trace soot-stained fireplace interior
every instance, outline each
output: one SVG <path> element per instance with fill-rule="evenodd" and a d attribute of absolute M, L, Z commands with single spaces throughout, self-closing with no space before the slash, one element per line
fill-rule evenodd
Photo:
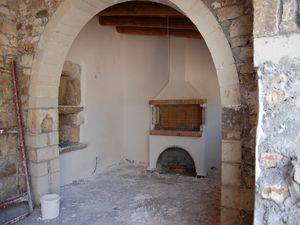
<path fill-rule="evenodd" d="M 163 173 L 171 173 L 184 175 L 191 176 L 196 176 L 196 171 L 194 161 L 193 159 L 188 152 L 181 148 L 177 147 L 170 147 L 160 154 L 160 155 L 157 161 L 157 165 L 156 167 L 158 172 Z"/>

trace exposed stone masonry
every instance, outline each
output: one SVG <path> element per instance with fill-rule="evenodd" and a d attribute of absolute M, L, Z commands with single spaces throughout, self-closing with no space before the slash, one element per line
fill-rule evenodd
<path fill-rule="evenodd" d="M 17 34 L 16 30 L 17 10 L 17 1 L 0 1 L 0 67 L 4 67 L 8 72 L 0 70 L 0 127 L 9 127 L 16 126 L 14 109 L 12 87 L 11 76 L 9 71 L 12 59 L 16 59 L 17 51 Z M 0 134 L 0 201 L 6 200 L 7 198 L 15 196 L 25 191 L 26 189 L 23 170 L 19 161 L 20 157 L 18 150 L 18 143 L 16 134 Z M 22 94 L 26 94 L 26 86 L 20 85 L 20 91 Z M 21 82 L 25 79 L 21 76 L 17 76 Z"/>
<path fill-rule="evenodd" d="M 299 20 L 299 6 L 300 2 L 297 0 L 281 0 L 277 1 L 269 0 L 264 1 L 255 1 L 254 7 L 255 11 L 254 21 L 255 51 L 256 64 L 259 78 L 260 92 L 260 117 L 258 129 L 257 162 L 256 169 L 257 170 L 255 223 L 268 225 L 299 224 L 300 219 L 299 202 L 300 193 L 299 174 L 300 157 L 299 152 L 300 118 L 299 119 L 300 109 L 299 99 L 300 93 L 300 70 L 299 43 L 300 39 Z M 288 51 L 275 51 L 282 46 Z M 290 41 L 293 39 L 297 40 L 296 42 Z M 259 49 L 264 49 L 263 52 Z"/>

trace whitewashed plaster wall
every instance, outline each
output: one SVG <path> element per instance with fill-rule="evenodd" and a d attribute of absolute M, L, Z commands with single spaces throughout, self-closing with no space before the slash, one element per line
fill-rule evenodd
<path fill-rule="evenodd" d="M 201 97 L 207 99 L 208 101 L 206 109 L 205 120 L 206 121 L 205 128 L 206 126 L 205 134 L 206 156 L 206 161 L 209 167 L 215 167 L 220 168 L 221 162 L 221 131 L 222 127 L 221 118 L 221 114 L 222 106 L 221 108 L 220 90 L 215 68 L 210 54 L 204 40 L 200 40 L 188 39 L 186 54 L 187 59 L 186 72 L 186 78 L 195 89 L 199 92 Z"/>
<path fill-rule="evenodd" d="M 61 185 L 66 184 L 78 179 L 90 176 L 95 168 L 97 156 L 98 162 L 98 170 L 121 161 L 128 161 L 133 162 L 137 165 L 145 165 L 148 161 L 148 135 L 150 127 L 150 113 L 148 101 L 158 94 L 168 82 L 168 58 L 167 39 L 162 37 L 130 36 L 117 34 L 114 28 L 101 27 L 98 23 L 98 19 L 94 18 L 82 30 L 74 42 L 66 59 L 82 65 L 82 104 L 84 110 L 81 115 L 85 121 L 81 128 L 81 142 L 89 144 L 86 149 L 74 152 L 62 154 L 60 158 L 61 166 Z M 211 154 L 208 155 L 209 165 L 219 167 L 221 154 L 221 111 L 219 90 L 216 73 L 208 50 L 203 40 L 189 40 L 186 46 L 188 79 L 204 98 L 208 98 L 207 119 L 207 138 Z"/>

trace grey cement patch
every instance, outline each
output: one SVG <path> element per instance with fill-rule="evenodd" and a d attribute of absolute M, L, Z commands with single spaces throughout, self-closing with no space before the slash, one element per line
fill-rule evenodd
<path fill-rule="evenodd" d="M 21 225 L 35 225 L 39 224 L 56 225 L 60 224 L 73 225 L 162 225 L 218 225 L 220 218 L 220 177 L 216 171 L 210 172 L 208 177 L 204 179 L 174 175 L 163 175 L 135 169 L 115 167 L 105 172 L 96 175 L 90 180 L 78 182 L 61 188 L 61 209 L 59 218 L 53 220 L 43 221 L 39 209 L 35 209 L 34 213 L 29 217 L 16 224 Z"/>

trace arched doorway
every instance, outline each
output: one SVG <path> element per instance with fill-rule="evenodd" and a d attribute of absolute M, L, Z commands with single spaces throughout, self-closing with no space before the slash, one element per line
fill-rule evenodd
<path fill-rule="evenodd" d="M 32 140 L 39 140 L 41 132 L 39 127 L 45 117 L 51 117 L 54 124 L 54 128 L 58 126 L 58 92 L 60 76 L 64 61 L 69 49 L 78 33 L 88 21 L 100 11 L 116 3 L 125 2 L 122 0 L 118 1 L 108 0 L 88 0 L 84 1 L 76 0 L 65 0 L 58 8 L 47 25 L 43 33 L 39 44 L 39 48 L 34 58 L 30 86 L 29 108 L 28 115 L 28 124 L 36 129 L 32 136 Z M 201 0 L 191 1 L 169 0 L 171 1 L 155 1 L 161 3 L 166 4 L 179 10 L 187 16 L 197 27 L 201 34 L 204 38 L 212 56 L 217 72 L 221 96 L 221 103 L 224 108 L 235 109 L 240 105 L 240 101 L 239 82 L 234 59 L 228 42 L 219 24 L 211 12 Z M 40 162 L 48 161 L 50 166 L 46 176 L 34 178 L 33 187 L 36 201 L 38 201 L 39 196 L 49 191 L 55 192 L 59 190 L 59 174 L 56 169 L 55 178 L 51 170 L 51 162 L 58 154 L 58 147 L 53 146 L 47 149 L 48 154 L 42 159 L 38 159 L 34 162 L 35 166 L 32 171 L 37 170 Z M 234 148 L 239 154 L 240 150 L 240 146 L 239 139 L 233 142 L 225 140 L 222 143 L 222 149 Z M 48 180 L 48 185 L 41 185 L 40 182 L 45 179 Z M 226 169 L 226 161 L 221 168 Z M 221 181 L 227 182 L 227 177 Z M 228 178 L 234 180 L 239 178 Z M 33 150 L 38 152 L 38 149 Z"/>

